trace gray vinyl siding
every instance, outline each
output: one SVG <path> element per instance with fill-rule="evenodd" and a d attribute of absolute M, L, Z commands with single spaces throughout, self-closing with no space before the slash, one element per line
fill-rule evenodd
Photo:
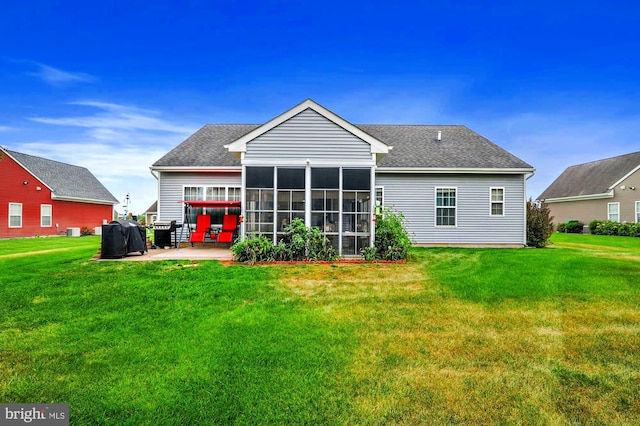
<path fill-rule="evenodd" d="M 239 170 L 238 173 L 197 173 L 193 172 L 187 173 L 165 172 L 159 173 L 159 191 L 158 220 L 175 220 L 180 224 L 183 220 L 183 213 L 184 205 L 178 201 L 183 200 L 183 188 L 186 186 L 203 186 L 226 187 L 241 187 L 241 174 Z"/>
<path fill-rule="evenodd" d="M 523 175 L 465 175 L 395 174 L 377 173 L 376 178 L 376 186 L 384 186 L 384 206 L 392 206 L 403 213 L 408 222 L 408 229 L 415 243 L 420 244 L 525 244 L 525 181 Z M 435 191 L 436 187 L 456 187 L 457 216 L 456 227 L 435 227 Z M 489 195 L 491 187 L 503 187 L 505 196 L 504 216 L 490 216 L 490 200 Z"/>
<path fill-rule="evenodd" d="M 245 156 L 245 160 L 266 160 L 266 162 L 276 162 L 284 160 L 303 160 L 307 159 L 325 161 L 329 160 L 340 163 L 348 162 L 357 163 L 373 163 L 370 144 L 364 141 L 312 110 L 307 109 L 251 141 L 247 145 Z"/>

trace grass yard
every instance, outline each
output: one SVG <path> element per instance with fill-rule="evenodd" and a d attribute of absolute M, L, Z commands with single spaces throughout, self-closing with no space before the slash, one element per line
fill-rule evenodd
<path fill-rule="evenodd" d="M 0 241 L 0 402 L 70 403 L 71 424 L 365 424 L 640 424 L 640 238 L 555 234 L 548 249 L 413 249 L 407 264 L 298 265 L 294 266 L 223 266 L 216 261 L 90 262 L 99 244 L 98 237 L 58 238 Z"/>

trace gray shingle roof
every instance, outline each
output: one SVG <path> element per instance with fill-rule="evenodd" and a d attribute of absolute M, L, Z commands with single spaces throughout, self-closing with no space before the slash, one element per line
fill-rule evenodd
<path fill-rule="evenodd" d="M 4 149 L 4 150 L 52 190 L 54 195 L 58 197 L 65 197 L 113 203 L 118 203 L 118 201 L 100 182 L 88 169 L 82 167 Z"/>
<path fill-rule="evenodd" d="M 154 163 L 153 166 L 162 167 L 162 166 L 181 167 L 218 167 L 241 166 L 240 160 L 239 160 L 231 154 L 222 146 L 232 142 L 261 125 L 231 124 L 209 124 L 201 128 L 183 142 Z"/>
<path fill-rule="evenodd" d="M 157 213 L 158 211 L 157 204 L 159 203 L 156 201 L 143 213 L 146 214 L 153 213 Z"/>
<path fill-rule="evenodd" d="M 532 169 L 533 167 L 477 133 L 462 125 L 358 125 L 356 126 L 394 148 L 379 163 L 378 167 L 409 168 L 517 168 Z M 441 131 L 441 140 L 437 141 L 438 131 Z"/>
<path fill-rule="evenodd" d="M 640 152 L 636 152 L 628 154 L 571 166 L 566 169 L 544 192 L 538 196 L 539 200 L 587 195 L 608 193 L 610 186 L 617 182 L 627 174 L 640 165 Z"/>
<path fill-rule="evenodd" d="M 534 169 L 531 165 L 521 160 L 465 126 L 457 125 L 354 125 L 362 130 L 394 148 L 380 161 L 379 167 L 408 168 L 514 168 Z M 199 130 L 152 165 L 156 167 L 168 166 L 173 167 L 213 167 L 240 166 L 240 161 L 228 152 L 223 146 L 230 143 L 260 126 L 243 124 L 208 124 Z M 441 141 L 436 141 L 438 131 L 442 132 Z"/>

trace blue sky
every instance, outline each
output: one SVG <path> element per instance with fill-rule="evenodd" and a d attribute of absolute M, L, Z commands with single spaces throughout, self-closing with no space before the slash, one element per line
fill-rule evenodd
<path fill-rule="evenodd" d="M 640 6 L 633 2 L 576 1 L 502 2 L 340 1 L 309 2 L 297 1 L 117 1 L 95 2 L 37 0 L 5 4 L 0 15 L 0 145 L 19 151 L 88 167 L 121 202 L 130 192 L 132 212 L 141 213 L 155 200 L 157 189 L 148 166 L 206 123 L 262 123 L 309 97 L 352 123 L 464 124 L 533 165 L 538 170 L 527 186 L 530 197 L 539 195 L 568 165 L 640 151 Z"/>

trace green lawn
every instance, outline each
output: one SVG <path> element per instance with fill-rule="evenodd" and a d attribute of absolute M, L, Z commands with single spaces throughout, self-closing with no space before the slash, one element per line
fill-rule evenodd
<path fill-rule="evenodd" d="M 115 262 L 90 262 L 99 245 L 99 237 L 57 238 L 0 241 L 0 402 L 69 402 L 72 424 L 534 424 L 640 424 L 640 238 L 555 234 L 548 249 L 413 249 L 407 264 L 298 265 L 294 266 L 224 266 L 215 261 Z"/>

